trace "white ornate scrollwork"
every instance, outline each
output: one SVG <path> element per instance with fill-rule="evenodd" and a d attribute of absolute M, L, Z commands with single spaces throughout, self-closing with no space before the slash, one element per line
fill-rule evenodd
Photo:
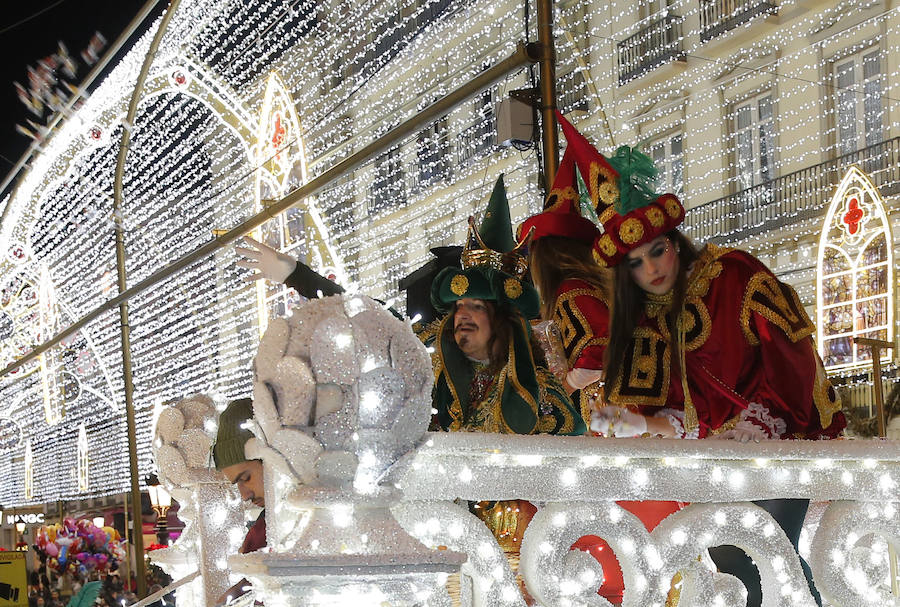
<path fill-rule="evenodd" d="M 603 580 L 600 568 L 591 557 L 568 550 L 576 540 L 586 534 L 604 538 L 619 558 L 625 584 L 623 607 L 664 606 L 673 576 L 680 571 L 685 572 L 680 605 L 738 607 L 744 605 L 744 598 L 733 577 L 706 571 L 697 559 L 707 548 L 725 544 L 738 546 L 751 556 L 759 568 L 762 580 L 764 607 L 808 606 L 815 605 L 807 587 L 798 557 L 778 524 L 762 509 L 752 504 L 695 504 L 669 516 L 649 534 L 639 519 L 612 502 L 552 504 L 537 513 L 526 531 L 523 541 L 521 567 L 529 589 L 544 605 L 603 606 L 611 604 L 595 593 Z"/>
<path fill-rule="evenodd" d="M 434 547 L 442 546 L 467 555 L 469 559 L 461 567 L 462 588 L 467 589 L 467 580 L 471 580 L 472 597 L 477 597 L 473 604 L 495 606 L 524 607 L 525 604 L 507 560 L 493 535 L 482 521 L 460 506 L 451 502 L 428 503 L 424 502 L 408 502 L 395 505 L 391 512 L 406 531 L 427 546 Z M 464 600 L 467 593 L 463 590 Z"/>
<path fill-rule="evenodd" d="M 813 540 L 810 555 L 810 561 L 817 587 L 825 598 L 832 603 L 844 607 L 900 606 L 900 600 L 890 595 L 890 588 L 880 583 L 884 578 L 882 569 L 881 580 L 873 579 L 865 564 L 855 557 L 855 549 L 860 540 L 873 534 L 883 537 L 897 551 L 900 547 L 900 516 L 896 503 L 860 502 L 838 501 L 830 504 L 822 518 Z M 871 550 L 864 550 L 864 561 L 870 556 Z"/>

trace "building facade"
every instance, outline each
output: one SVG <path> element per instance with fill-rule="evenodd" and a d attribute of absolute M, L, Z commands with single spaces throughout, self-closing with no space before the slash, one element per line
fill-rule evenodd
<path fill-rule="evenodd" d="M 123 214 L 111 218 L 113 178 L 127 103 L 155 25 L 69 119 L 53 132 L 5 200 L 0 233 L 4 366 L 116 294 L 113 221 L 125 227 L 129 286 L 138 282 L 326 171 L 514 51 L 516 43 L 537 38 L 533 4 L 463 0 L 361 2 L 218 2 L 184 1 L 162 41 L 138 108 L 125 170 Z M 749 249 L 794 287 L 820 328 L 822 353 L 854 405 L 871 403 L 869 359 L 851 340 L 855 335 L 891 340 L 896 336 L 897 283 L 892 264 L 898 245 L 898 73 L 900 10 L 891 2 L 708 0 L 641 2 L 564 1 L 555 9 L 559 106 L 604 153 L 639 142 L 661 168 L 660 188 L 679 193 L 688 209 L 686 229 L 691 238 Z M 500 101 L 537 84 L 537 69 L 523 68 L 464 101 L 438 120 L 382 151 L 257 231 L 255 235 L 352 288 L 404 307 L 398 281 L 431 259 L 430 247 L 463 243 L 467 217 L 481 211 L 497 176 L 504 173 L 515 222 L 542 207 L 539 151 L 529 142 L 497 141 Z M 128 481 L 117 315 L 106 312 L 42 358 L 3 377 L 0 391 L 0 503 L 25 505 L 123 492 Z M 148 448 L 155 410 L 196 391 L 210 394 L 221 404 L 250 390 L 251 361 L 268 313 L 288 313 L 297 296 L 277 287 L 244 284 L 231 247 L 224 247 L 131 300 L 137 424 L 141 477 L 153 470 Z M 897 382 L 896 353 L 884 352 L 888 389 Z"/>

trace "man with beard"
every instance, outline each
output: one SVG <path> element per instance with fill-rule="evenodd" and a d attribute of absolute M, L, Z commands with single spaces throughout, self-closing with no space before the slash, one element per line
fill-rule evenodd
<path fill-rule="evenodd" d="M 507 199 L 501 175 L 494 190 L 479 230 L 470 217 L 469 235 L 461 256 L 461 268 L 444 268 L 432 282 L 431 297 L 434 308 L 448 314 L 435 323 L 433 360 L 435 369 L 433 404 L 436 411 L 431 425 L 434 430 L 515 434 L 534 434 L 541 433 L 579 435 L 586 431 L 586 423 L 558 379 L 547 367 L 545 356 L 532 331 L 529 320 L 539 316 L 539 299 L 536 290 L 525 278 L 527 263 L 519 247 L 514 246 Z M 507 556 L 513 571 L 518 574 L 519 547 L 526 527 L 537 509 L 524 499 L 470 503 L 470 510 L 486 524 Z M 519 585 L 527 604 L 534 604 L 520 577 Z"/>
<path fill-rule="evenodd" d="M 585 422 L 556 377 L 548 370 L 544 354 L 532 332 L 529 320 L 539 316 L 539 298 L 534 288 L 525 278 L 527 263 L 513 239 L 505 190 L 501 176 L 494 189 L 480 229 L 470 220 L 469 236 L 461 257 L 462 268 L 447 268 L 439 273 L 432 284 L 431 301 L 437 310 L 448 313 L 437 325 L 434 339 L 436 379 L 433 396 L 436 413 L 433 426 L 445 430 L 526 434 L 543 433 L 579 435 L 586 430 Z"/>

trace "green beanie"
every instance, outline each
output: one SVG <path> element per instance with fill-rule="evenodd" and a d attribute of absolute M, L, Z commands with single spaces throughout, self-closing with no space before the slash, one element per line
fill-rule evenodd
<path fill-rule="evenodd" d="M 216 469 L 221 470 L 227 467 L 248 461 L 244 450 L 245 444 L 249 439 L 254 437 L 253 432 L 241 426 L 253 418 L 252 400 L 248 398 L 231 401 L 219 417 L 216 441 L 213 447 L 213 457 Z"/>

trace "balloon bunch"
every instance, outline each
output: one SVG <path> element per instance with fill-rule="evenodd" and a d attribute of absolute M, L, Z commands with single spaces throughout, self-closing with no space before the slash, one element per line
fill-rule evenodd
<path fill-rule="evenodd" d="M 62 522 L 37 529 L 34 548 L 41 561 L 61 574 L 70 573 L 83 577 L 93 570 L 113 570 L 125 555 L 125 546 L 117 530 L 110 526 L 96 527 L 91 520 L 66 518 Z"/>

